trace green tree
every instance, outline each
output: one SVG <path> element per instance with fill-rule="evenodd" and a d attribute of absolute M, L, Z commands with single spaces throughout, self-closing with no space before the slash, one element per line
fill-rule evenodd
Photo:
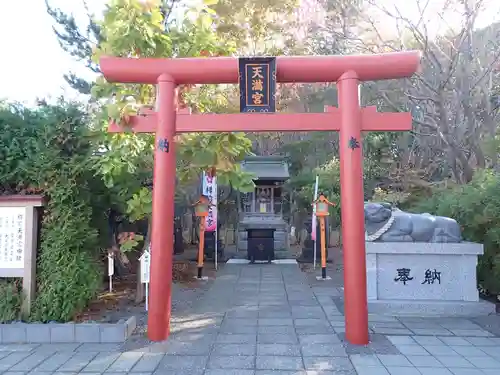
<path fill-rule="evenodd" d="M 94 161 L 95 144 L 92 135 L 88 128 L 88 117 L 78 106 L 62 102 L 55 106 L 41 105 L 34 110 L 16 106 L 0 106 L 0 154 L 3 161 L 0 166 L 1 194 L 39 194 L 46 198 L 40 229 L 41 237 L 37 262 L 37 294 L 30 319 L 40 321 L 69 321 L 94 298 L 102 286 L 102 267 L 99 261 L 100 249 L 106 247 L 107 229 L 104 212 L 108 202 L 108 195 L 101 178 L 97 177 Z M 16 299 L 6 297 L 12 294 L 2 292 L 2 304 Z M 13 314 L 7 315 L 2 305 L 2 316 L 12 319 Z"/>

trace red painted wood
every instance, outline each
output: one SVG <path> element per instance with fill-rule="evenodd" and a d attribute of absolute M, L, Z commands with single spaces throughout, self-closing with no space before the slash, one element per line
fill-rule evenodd
<path fill-rule="evenodd" d="M 344 72 L 349 70 L 356 71 L 361 81 L 404 78 L 410 76 L 416 72 L 419 67 L 421 56 L 419 51 L 404 52 L 369 55 L 295 56 L 283 56 L 277 57 L 277 81 L 282 83 L 299 82 L 336 82 Z M 163 73 L 167 73 L 172 76 L 177 84 L 211 84 L 238 83 L 238 59 L 233 57 L 185 58 L 169 58 L 171 59 L 102 57 L 100 61 L 100 68 L 107 80 L 116 82 L 141 83 L 156 84 L 158 77 Z"/>
<path fill-rule="evenodd" d="M 249 113 L 235 114 L 177 114 L 176 133 L 203 132 L 272 132 L 276 131 L 283 132 L 312 131 L 339 131 L 341 119 L 340 111 L 334 107 L 329 107 L 336 109 L 333 113 L 331 108 L 328 113 L 295 113 L 253 114 Z M 377 113 L 374 107 L 367 107 L 362 109 L 362 131 L 406 131 L 411 130 L 411 114 L 402 112 L 398 113 Z M 156 113 L 152 113 L 144 116 L 132 116 L 128 127 L 124 128 L 113 122 L 109 123 L 108 132 L 115 133 L 130 131 L 137 133 L 155 133 L 158 121 Z"/>
<path fill-rule="evenodd" d="M 175 134 L 175 103 L 176 97 L 174 84 L 171 77 L 166 75 L 159 78 L 159 97 L 162 103 L 158 115 L 160 125 L 157 127 L 155 143 L 154 172 L 152 215 L 150 287 L 150 296 L 148 316 L 148 337 L 153 341 L 162 341 L 167 339 L 170 329 L 173 253 L 173 230 L 176 158 L 174 138 Z M 166 139 L 169 144 L 169 151 L 165 152 L 159 149 L 158 145 L 160 141 Z"/>
<path fill-rule="evenodd" d="M 170 318 L 173 240 L 173 207 L 175 187 L 175 152 L 173 139 L 175 134 L 185 132 L 336 131 L 340 131 L 340 148 L 342 204 L 342 228 L 345 276 L 346 335 L 349 342 L 363 345 L 368 343 L 368 325 L 364 228 L 363 185 L 361 139 L 361 131 L 402 131 L 411 129 L 411 115 L 407 113 L 377 113 L 374 107 L 360 108 L 358 96 L 358 81 L 401 78 L 410 77 L 419 69 L 420 53 L 412 51 L 400 53 L 356 56 L 277 57 L 277 82 L 339 82 L 339 108 L 328 107 L 326 113 L 288 114 L 274 114 L 190 115 L 188 111 L 175 112 L 175 84 L 238 83 L 238 60 L 234 58 L 148 59 L 137 59 L 106 57 L 101 59 L 101 70 L 108 81 L 160 84 L 159 114 L 146 110 L 143 116 L 131 117 L 131 130 L 135 132 L 156 132 L 156 140 L 167 138 L 170 143 L 170 153 L 155 151 L 151 280 L 151 300 L 148 324 L 148 337 L 155 342 L 168 338 Z M 348 142 L 354 136 L 359 142 L 360 148 L 351 149 Z M 112 123 L 109 128 L 109 132 L 121 132 L 127 130 Z"/>

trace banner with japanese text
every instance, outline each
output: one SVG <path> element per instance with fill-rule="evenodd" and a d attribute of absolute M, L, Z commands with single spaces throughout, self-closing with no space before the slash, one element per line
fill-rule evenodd
<path fill-rule="evenodd" d="M 212 176 L 203 171 L 202 180 L 202 194 L 207 196 L 210 203 L 208 215 L 206 219 L 206 231 L 211 232 L 216 231 L 217 227 L 217 187 L 216 176 Z"/>

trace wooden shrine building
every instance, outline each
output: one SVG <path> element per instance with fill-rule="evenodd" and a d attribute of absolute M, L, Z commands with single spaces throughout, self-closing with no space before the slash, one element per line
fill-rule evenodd
<path fill-rule="evenodd" d="M 239 194 L 239 215 L 237 245 L 238 252 L 246 252 L 250 254 L 253 250 L 262 254 L 256 257 L 259 260 L 267 260 L 269 255 L 263 255 L 261 252 L 272 253 L 272 257 L 280 258 L 280 254 L 289 250 L 288 224 L 284 217 L 284 195 L 283 184 L 289 177 L 288 165 L 284 158 L 279 156 L 252 156 L 245 159 L 242 163 L 242 170 L 254 175 L 255 190 L 252 192 Z"/>

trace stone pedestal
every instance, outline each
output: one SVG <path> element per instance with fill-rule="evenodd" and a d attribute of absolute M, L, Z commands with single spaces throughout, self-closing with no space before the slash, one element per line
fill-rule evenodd
<path fill-rule="evenodd" d="M 495 312 L 495 305 L 489 302 L 479 300 L 476 275 L 477 257 L 483 254 L 483 245 L 474 243 L 427 243 L 405 242 L 366 242 L 367 286 L 369 309 L 370 313 L 401 315 L 429 315 L 452 316 L 467 316 L 488 314 Z"/>
<path fill-rule="evenodd" d="M 237 247 L 238 251 L 247 251 L 248 246 L 247 229 L 274 229 L 274 251 L 285 251 L 289 250 L 288 235 L 288 226 L 281 216 L 267 215 L 244 215 L 240 221 L 238 227 L 238 240 Z"/>

